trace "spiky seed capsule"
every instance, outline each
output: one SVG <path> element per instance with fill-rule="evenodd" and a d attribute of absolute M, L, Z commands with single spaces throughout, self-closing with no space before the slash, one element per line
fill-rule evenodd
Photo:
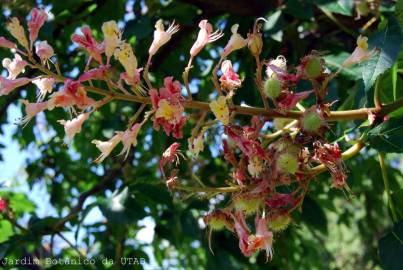
<path fill-rule="evenodd" d="M 244 211 L 246 215 L 252 214 L 257 212 L 262 204 L 263 204 L 263 199 L 259 196 L 255 196 L 241 195 L 234 198 L 234 203 L 235 209 L 240 211 Z"/>
<path fill-rule="evenodd" d="M 319 57 L 315 56 L 312 56 L 308 58 L 308 59 L 304 69 L 305 76 L 309 79 L 315 79 L 321 75 L 323 70 L 321 60 Z"/>
<path fill-rule="evenodd" d="M 279 152 L 285 152 L 296 155 L 296 156 L 298 155 L 300 151 L 300 147 L 289 140 L 281 140 L 281 139 L 277 141 L 274 146 L 276 151 Z"/>
<path fill-rule="evenodd" d="M 214 218 L 211 218 L 208 224 L 213 230 L 222 230 L 226 225 L 225 221 L 216 217 L 212 217 Z"/>
<path fill-rule="evenodd" d="M 225 228 L 232 230 L 233 224 L 232 226 L 231 222 L 226 214 L 219 210 L 216 210 L 206 215 L 203 219 L 206 225 L 211 226 L 209 227 L 213 230 L 221 230 Z"/>
<path fill-rule="evenodd" d="M 284 230 L 288 227 L 291 221 L 291 218 L 287 215 L 282 215 L 277 217 L 272 220 L 270 220 L 269 227 L 272 231 L 277 232 L 283 231 Z"/>
<path fill-rule="evenodd" d="M 264 86 L 264 91 L 267 97 L 271 98 L 273 100 L 277 98 L 280 95 L 281 91 L 281 84 L 279 80 L 275 78 L 270 78 L 266 80 Z"/>
<path fill-rule="evenodd" d="M 302 121 L 302 126 L 305 131 L 311 132 L 315 132 L 319 130 L 322 125 L 322 120 L 319 114 L 315 112 L 310 112 L 303 116 Z"/>
<path fill-rule="evenodd" d="M 277 169 L 282 172 L 285 173 L 289 174 L 293 174 L 297 171 L 298 167 L 298 159 L 296 155 L 288 152 L 284 152 L 286 153 L 281 153 L 278 157 L 276 161 Z"/>

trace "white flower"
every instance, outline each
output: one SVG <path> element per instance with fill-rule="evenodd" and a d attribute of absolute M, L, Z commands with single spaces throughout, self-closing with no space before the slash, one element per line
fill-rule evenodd
<path fill-rule="evenodd" d="M 129 43 L 124 43 L 121 45 L 115 50 L 114 55 L 117 60 L 122 64 L 129 77 L 133 77 L 137 68 L 137 60 L 132 48 Z"/>
<path fill-rule="evenodd" d="M 63 125 L 64 125 L 64 129 L 66 134 L 70 141 L 71 140 L 72 140 L 77 133 L 81 132 L 81 128 L 85 120 L 87 120 L 89 116 L 89 113 L 83 113 L 78 116 L 77 117 L 70 120 L 58 120 L 59 123 Z"/>
<path fill-rule="evenodd" d="M 45 61 L 52 57 L 54 55 L 54 51 L 52 47 L 46 42 L 48 41 L 41 41 L 35 45 L 36 50 L 36 54 L 39 56 L 42 61 Z"/>
<path fill-rule="evenodd" d="M 191 141 L 192 138 L 189 139 L 189 150 L 193 155 L 197 157 L 201 151 L 202 152 L 204 149 L 204 133 L 201 133 Z"/>
<path fill-rule="evenodd" d="M 226 57 L 227 56 L 232 52 L 236 50 L 240 49 L 246 46 L 248 42 L 248 40 L 243 38 L 240 34 L 237 33 L 239 25 L 238 24 L 234 24 L 231 28 L 232 35 L 231 36 L 229 41 L 221 54 L 222 57 Z"/>
<path fill-rule="evenodd" d="M 122 34 L 117 24 L 113 19 L 112 21 L 104 22 L 102 26 L 102 30 L 104 35 L 105 49 L 105 54 L 107 55 L 108 59 L 112 56 L 115 50 L 119 45 L 121 41 L 121 38 Z"/>
<path fill-rule="evenodd" d="M 125 159 L 126 159 L 129 153 L 131 146 L 135 147 L 137 144 L 137 136 L 141 128 L 141 124 L 137 123 L 130 128 L 123 132 L 121 132 L 117 133 L 122 135 L 122 139 L 121 139 L 123 146 L 123 148 L 119 154 L 120 155 L 125 154 L 124 160 Z"/>
<path fill-rule="evenodd" d="M 112 151 L 116 146 L 122 139 L 122 134 L 120 133 L 118 133 L 110 139 L 111 140 L 105 141 L 93 140 L 92 143 L 96 145 L 97 148 L 101 151 L 101 155 L 93 162 L 98 163 L 104 162 L 103 161 L 104 159 L 109 156 Z"/>
<path fill-rule="evenodd" d="M 280 55 L 275 59 L 270 60 L 269 64 L 267 67 L 266 72 L 267 78 L 277 78 L 277 76 L 275 72 L 270 68 L 270 65 L 273 65 L 285 71 L 287 70 L 287 62 L 285 57 L 281 55 Z"/>
<path fill-rule="evenodd" d="M 172 35 L 179 31 L 179 25 L 176 25 L 174 21 L 168 28 L 166 32 L 164 28 L 163 22 L 162 20 L 158 20 L 155 25 L 154 38 L 152 43 L 149 49 L 149 55 L 152 56 L 157 52 L 159 48 L 165 44 L 170 40 Z"/>
<path fill-rule="evenodd" d="M 52 93 L 53 89 L 53 84 L 55 83 L 55 79 L 52 77 L 44 77 L 40 78 L 38 77 L 31 81 L 38 87 L 39 91 L 37 96 L 38 100 L 38 101 L 42 101 L 45 97 L 47 93 Z"/>
<path fill-rule="evenodd" d="M 12 60 L 8 58 L 3 59 L 2 63 L 3 67 L 7 69 L 8 71 L 8 79 L 14 79 L 22 72 L 24 72 L 25 67 L 27 64 L 27 62 L 23 60 L 19 54 L 15 54 L 14 57 L 14 59 Z"/>

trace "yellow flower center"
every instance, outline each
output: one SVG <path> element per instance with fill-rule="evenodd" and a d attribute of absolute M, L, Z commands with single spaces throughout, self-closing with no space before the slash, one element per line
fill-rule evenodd
<path fill-rule="evenodd" d="M 163 118 L 166 120 L 171 120 L 174 116 L 174 110 L 167 100 L 161 100 L 158 104 L 159 107 L 158 108 L 156 113 L 156 117 L 159 118 Z"/>

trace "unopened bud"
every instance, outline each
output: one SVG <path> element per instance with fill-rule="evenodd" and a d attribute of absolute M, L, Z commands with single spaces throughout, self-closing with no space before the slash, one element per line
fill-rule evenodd
<path fill-rule="evenodd" d="M 247 45 L 252 54 L 252 55 L 257 56 L 261 53 L 263 45 L 262 37 L 260 33 L 253 33 L 249 35 Z"/>

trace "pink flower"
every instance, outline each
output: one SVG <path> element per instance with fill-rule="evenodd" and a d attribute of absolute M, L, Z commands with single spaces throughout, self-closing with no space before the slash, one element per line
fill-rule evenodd
<path fill-rule="evenodd" d="M 306 98 L 313 92 L 311 91 L 305 91 L 297 93 L 287 90 L 283 90 L 280 95 L 275 101 L 275 103 L 279 108 L 284 109 L 291 109 L 295 107 L 297 103 Z"/>
<path fill-rule="evenodd" d="M 0 96 L 7 95 L 12 91 L 17 88 L 27 84 L 31 81 L 30 79 L 25 77 L 12 80 L 4 78 L 5 77 L 0 76 Z"/>
<path fill-rule="evenodd" d="M 88 26 L 84 26 L 80 29 L 83 34 L 84 35 L 74 34 L 73 34 L 71 38 L 73 42 L 77 43 L 86 50 L 90 55 L 90 57 L 94 58 L 96 61 L 102 64 L 102 58 L 101 54 L 103 53 L 105 49 L 103 45 L 103 44 L 96 43 L 98 42 L 93 38 L 91 31 L 91 30 Z"/>
<path fill-rule="evenodd" d="M 258 157 L 264 160 L 268 159 L 266 153 L 258 140 L 253 140 L 255 139 L 248 138 L 248 134 L 245 131 L 245 130 L 239 127 L 235 126 L 226 126 L 224 129 L 225 134 L 227 134 L 229 138 L 233 140 L 236 145 L 248 158 L 252 159 L 256 157 Z"/>
<path fill-rule="evenodd" d="M 249 249 L 248 243 L 250 232 L 245 220 L 245 217 L 242 211 L 235 211 L 235 212 L 232 216 L 234 220 L 234 225 L 235 231 L 239 239 L 239 247 L 244 256 L 248 256 L 247 257 L 251 256 L 253 252 Z"/>
<path fill-rule="evenodd" d="M 315 142 L 314 145 L 315 149 L 314 150 L 314 155 L 312 159 L 317 162 L 322 163 L 329 171 L 333 178 L 333 187 L 339 188 L 346 187 L 346 183 L 347 177 L 345 170 L 345 166 L 342 159 L 342 152 L 337 143 L 333 144 L 323 143 L 319 142 Z"/>
<path fill-rule="evenodd" d="M 221 52 L 221 57 L 225 57 L 229 55 L 230 53 L 234 51 L 242 48 L 246 46 L 248 42 L 248 40 L 243 38 L 240 34 L 237 33 L 239 25 L 238 24 L 234 24 L 231 28 L 232 35 L 231 36 L 229 41 L 225 47 L 222 53 Z"/>
<path fill-rule="evenodd" d="M 239 76 L 234 70 L 232 66 L 232 64 L 230 60 L 224 60 L 221 66 L 222 75 L 219 80 L 220 80 L 222 88 L 228 91 L 233 91 L 241 87 L 242 82 L 239 78 Z"/>
<path fill-rule="evenodd" d="M 30 45 L 32 49 L 33 42 L 37 39 L 40 28 L 42 27 L 45 22 L 47 18 L 47 16 L 46 11 L 35 8 L 33 8 L 30 15 L 31 15 L 31 19 L 28 23 L 29 36 L 30 40 Z"/>
<path fill-rule="evenodd" d="M 369 59 L 375 55 L 375 50 L 368 51 L 368 46 L 368 42 L 367 44 L 368 38 L 360 35 L 357 39 L 357 46 L 350 56 L 342 63 L 342 66 L 345 67 L 365 61 Z"/>
<path fill-rule="evenodd" d="M 213 29 L 211 24 L 206 20 L 202 20 L 199 24 L 200 32 L 199 30 L 198 36 L 196 41 L 193 45 L 190 51 L 190 56 L 194 57 L 203 49 L 206 44 L 213 42 L 217 40 L 223 36 L 222 32 L 220 30 L 216 30 L 216 31 L 212 33 Z"/>
<path fill-rule="evenodd" d="M 180 148 L 180 144 L 176 142 L 172 144 L 165 150 L 159 163 L 161 172 L 165 178 L 164 168 L 167 163 L 171 163 L 175 162 L 177 165 L 179 162 L 179 156 L 183 156 L 179 149 Z"/>
<path fill-rule="evenodd" d="M 162 20 L 158 20 L 155 25 L 154 38 L 152 43 L 149 49 L 149 53 L 150 57 L 151 57 L 156 54 L 156 53 L 160 47 L 161 47 L 165 44 L 170 40 L 172 35 L 179 31 L 179 25 L 175 24 L 175 22 L 172 22 L 169 26 L 167 30 L 165 31 L 164 27 L 163 22 Z"/>
<path fill-rule="evenodd" d="M 299 200 L 295 198 L 290 194 L 286 194 L 276 193 L 272 195 L 266 201 L 266 203 L 270 208 L 275 209 L 283 208 L 289 206 L 295 206 L 296 204 Z"/>
<path fill-rule="evenodd" d="M 82 86 L 81 86 L 79 81 L 74 81 L 71 79 L 66 79 L 63 89 L 59 91 L 52 95 L 51 100 L 49 100 L 50 104 L 51 104 L 50 108 L 57 107 L 69 107 L 76 106 L 80 109 L 84 109 L 88 107 L 93 106 L 96 102 L 92 99 L 87 96 L 86 92 Z"/>
<path fill-rule="evenodd" d="M 48 41 L 42 41 L 35 45 L 36 51 L 36 53 L 42 61 L 45 61 L 52 57 L 54 55 L 54 51 L 52 47 L 46 42 Z"/>
<path fill-rule="evenodd" d="M 27 62 L 21 58 L 22 57 L 18 54 L 14 54 L 14 59 L 12 60 L 8 58 L 3 59 L 2 63 L 3 67 L 7 69 L 8 71 L 8 76 L 7 78 L 12 80 L 16 78 L 21 72 L 24 72 L 25 67 L 27 64 Z"/>
<path fill-rule="evenodd" d="M 183 116 L 184 108 L 180 102 L 184 99 L 180 95 L 181 88 L 181 84 L 177 81 L 173 81 L 173 77 L 166 77 L 164 80 L 164 87 L 159 89 L 159 93 L 154 89 L 150 90 L 150 94 L 153 106 L 156 111 L 153 125 L 154 129 L 158 130 L 161 125 L 167 135 L 171 134 L 176 138 L 180 138 L 183 136 L 182 129 L 186 121 L 186 117 Z"/>
<path fill-rule="evenodd" d="M 78 81 L 81 82 L 91 80 L 106 80 L 107 78 L 107 72 L 110 67 L 110 65 L 101 65 L 97 68 L 96 68 L 89 70 L 85 72 L 79 77 Z"/>
<path fill-rule="evenodd" d="M 47 93 L 52 93 L 53 89 L 53 84 L 55 83 L 55 79 L 52 77 L 43 77 L 41 78 L 39 77 L 32 80 L 32 83 L 36 85 L 39 89 L 38 96 L 37 94 L 38 101 L 42 101 L 45 97 Z"/>
<path fill-rule="evenodd" d="M 0 213 L 5 213 L 7 211 L 8 205 L 7 201 L 5 199 L 1 198 L 0 199 Z"/>
<path fill-rule="evenodd" d="M 124 72 L 120 74 L 120 79 L 124 80 L 127 85 L 136 86 L 140 84 L 141 79 L 140 75 L 143 68 L 137 68 L 139 69 L 135 69 L 133 77 L 130 77 L 127 72 Z"/>
<path fill-rule="evenodd" d="M 272 250 L 273 234 L 272 232 L 268 231 L 267 227 L 267 222 L 265 218 L 262 218 L 256 215 L 255 222 L 256 231 L 255 235 L 253 235 L 249 236 L 248 241 L 248 247 L 247 252 L 254 252 L 258 250 L 264 249 L 266 251 L 266 255 L 267 259 L 271 259 L 273 254 Z"/>
<path fill-rule="evenodd" d="M 26 125 L 27 125 L 29 121 L 39 113 L 45 110 L 46 109 L 48 109 L 48 102 L 45 102 L 31 103 L 27 100 L 22 100 L 22 102 L 25 106 L 25 110 L 26 114 L 21 120 L 21 124 L 25 126 Z"/>
<path fill-rule="evenodd" d="M 16 48 L 16 44 L 8 40 L 2 36 L 0 36 L 0 47 L 12 49 Z"/>
<path fill-rule="evenodd" d="M 58 120 L 58 122 L 64 126 L 64 129 L 66 134 L 70 141 L 71 140 L 72 140 L 77 133 L 81 132 L 81 128 L 85 120 L 86 121 L 88 119 L 89 115 L 89 113 L 83 113 L 78 116 L 77 117 L 70 120 Z"/>
<path fill-rule="evenodd" d="M 95 144 L 97 148 L 101 151 L 101 155 L 93 162 L 98 163 L 104 162 L 103 161 L 104 159 L 109 156 L 112 151 L 116 146 L 122 139 L 122 134 L 120 134 L 118 133 L 110 139 L 111 140 L 105 141 L 93 140 L 92 143 Z"/>
<path fill-rule="evenodd" d="M 234 153 L 230 148 L 230 147 L 227 140 L 224 140 L 223 143 L 224 158 L 234 166 L 234 167 L 237 166 L 238 163 Z"/>
<path fill-rule="evenodd" d="M 123 146 L 123 148 L 119 154 L 120 155 L 125 154 L 124 160 L 125 159 L 127 158 L 130 151 L 130 149 L 133 145 L 134 148 L 137 144 L 137 136 L 141 128 L 141 124 L 137 123 L 130 128 L 123 132 L 117 132 L 122 135 L 121 136 L 122 139 L 121 139 Z"/>

